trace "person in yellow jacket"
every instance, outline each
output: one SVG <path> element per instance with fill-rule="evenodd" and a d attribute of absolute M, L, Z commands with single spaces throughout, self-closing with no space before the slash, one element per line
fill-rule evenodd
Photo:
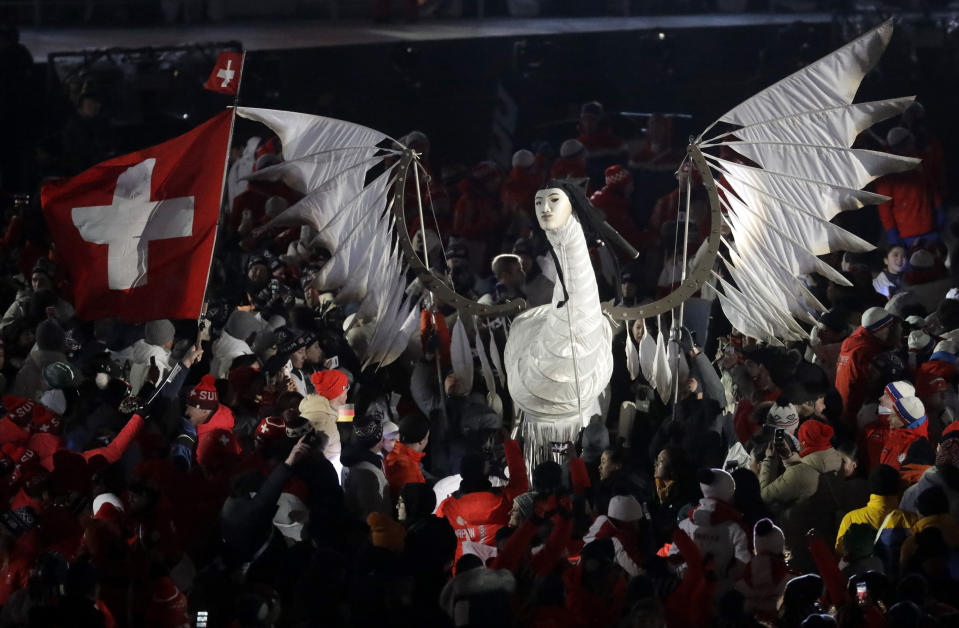
<path fill-rule="evenodd" d="M 323 454 L 332 463 L 339 474 L 341 468 L 340 464 L 341 444 L 340 436 L 337 426 L 338 408 L 345 403 L 349 387 L 347 376 L 341 371 L 337 369 L 331 369 L 316 372 L 311 375 L 311 382 L 318 393 L 306 396 L 300 403 L 299 408 L 300 415 L 307 419 L 317 431 L 326 434 L 327 440 Z"/>
<path fill-rule="evenodd" d="M 904 540 L 900 553 L 900 568 L 905 568 L 909 560 L 916 552 L 918 543 L 917 536 L 925 530 L 935 528 L 939 530 L 947 547 L 952 548 L 959 548 L 959 523 L 949 514 L 949 502 L 944 490 L 938 486 L 934 486 L 927 489 L 920 494 L 917 501 L 917 509 L 921 517 L 911 528 L 911 534 Z"/>
<path fill-rule="evenodd" d="M 899 474 L 894 468 L 881 463 L 870 474 L 868 480 L 870 494 L 868 503 L 861 508 L 848 512 L 841 521 L 835 544 L 837 552 L 842 552 L 843 548 L 841 541 L 850 525 L 857 523 L 865 523 L 877 528 L 876 553 L 882 560 L 887 574 L 898 573 L 900 549 L 917 517 L 912 513 L 899 510 Z"/>

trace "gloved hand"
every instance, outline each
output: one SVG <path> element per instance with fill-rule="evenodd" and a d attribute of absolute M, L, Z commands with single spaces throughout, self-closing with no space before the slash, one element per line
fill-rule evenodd
<path fill-rule="evenodd" d="M 138 396 L 130 395 L 121 401 L 118 408 L 121 414 L 127 416 L 131 416 L 137 414 L 145 418 L 145 406 L 143 402 Z"/>
<path fill-rule="evenodd" d="M 681 330 L 679 341 L 681 347 L 685 353 L 694 355 L 698 353 L 699 350 L 695 343 L 695 340 L 693 334 L 689 328 L 684 326 Z"/>

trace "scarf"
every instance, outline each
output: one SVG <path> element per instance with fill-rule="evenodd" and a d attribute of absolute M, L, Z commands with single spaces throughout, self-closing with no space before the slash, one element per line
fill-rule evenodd
<path fill-rule="evenodd" d="M 742 515 L 734 506 L 713 498 L 702 498 L 697 506 L 690 511 L 689 515 L 689 519 L 698 525 L 704 525 L 713 526 L 728 522 L 741 524 Z"/>
<path fill-rule="evenodd" d="M 668 501 L 670 492 L 675 484 L 675 480 L 670 480 L 659 478 L 654 478 L 658 500 L 661 504 L 665 504 Z"/>
<path fill-rule="evenodd" d="M 751 588 L 757 589 L 778 585 L 787 575 L 787 570 L 785 559 L 781 556 L 762 554 L 753 557 L 745 569 L 742 578 Z"/>

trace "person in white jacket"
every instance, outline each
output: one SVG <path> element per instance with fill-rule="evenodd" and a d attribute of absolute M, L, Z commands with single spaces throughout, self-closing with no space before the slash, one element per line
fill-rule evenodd
<path fill-rule="evenodd" d="M 215 378 L 220 379 L 226 378 L 233 362 L 237 357 L 254 354 L 251 344 L 264 325 L 252 313 L 241 310 L 232 312 L 219 339 L 214 343 L 212 351 L 211 372 Z"/>
<path fill-rule="evenodd" d="M 679 528 L 686 532 L 699 548 L 703 556 L 711 558 L 718 581 L 718 591 L 725 591 L 736 581 L 751 558 L 747 534 L 742 525 L 742 514 L 732 506 L 736 487 L 734 479 L 725 470 L 715 469 L 701 469 L 697 477 L 703 497 L 689 515 L 679 523 Z M 678 547 L 674 545 L 670 551 L 670 555 L 678 554 Z"/>
<path fill-rule="evenodd" d="M 137 341 L 133 347 L 133 356 L 130 373 L 130 386 L 133 394 L 138 394 L 149 376 L 151 367 L 155 365 L 158 372 L 155 384 L 162 382 L 172 368 L 170 355 L 174 342 L 175 330 L 173 325 L 168 319 L 149 321 L 145 326 L 145 338 Z"/>

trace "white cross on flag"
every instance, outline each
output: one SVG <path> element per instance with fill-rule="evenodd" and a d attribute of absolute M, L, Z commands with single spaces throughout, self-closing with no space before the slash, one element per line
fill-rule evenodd
<path fill-rule="evenodd" d="M 220 52 L 216 64 L 204 87 L 209 90 L 233 95 L 237 94 L 240 76 L 242 69 L 243 57 L 242 53 L 232 52 Z"/>
<path fill-rule="evenodd" d="M 43 211 L 61 259 L 70 276 L 77 315 L 86 320 L 117 316 L 132 323 L 161 319 L 196 318 L 200 313 L 215 237 L 232 112 L 227 110 L 193 130 L 157 146 L 103 162 L 74 177 L 43 186 L 41 195 Z"/>

